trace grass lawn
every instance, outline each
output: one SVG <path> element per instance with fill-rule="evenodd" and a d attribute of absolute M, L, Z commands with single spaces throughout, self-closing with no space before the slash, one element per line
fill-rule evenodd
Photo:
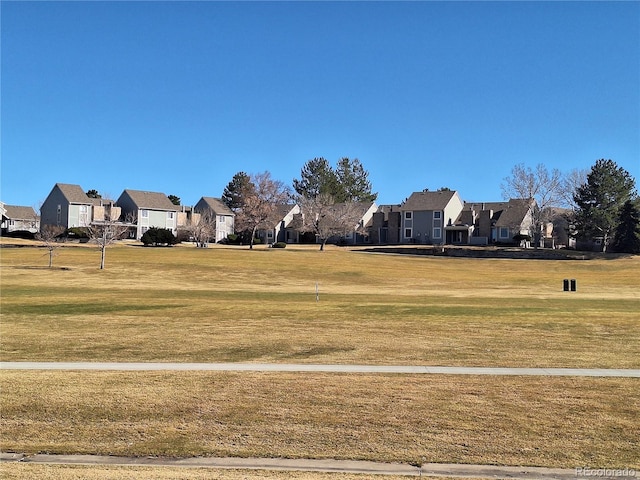
<path fill-rule="evenodd" d="M 371 475 L 357 474 L 270 471 L 250 470 L 233 470 L 193 468 L 151 467 L 126 467 L 112 466 L 108 467 L 92 466 L 82 466 L 19 464 L 1 464 L 0 469 L 3 480 L 37 479 L 42 480 L 196 480 L 209 480 L 213 479 L 222 480 L 363 480 L 370 479 Z M 416 477 L 406 476 L 385 475 L 379 478 L 383 480 L 405 480 Z M 430 477 L 431 480 L 444 480 L 446 478 Z"/>
<path fill-rule="evenodd" d="M 108 249 L 106 271 L 99 271 L 99 251 L 85 246 L 59 248 L 53 269 L 47 269 L 46 253 L 36 248 L 4 248 L 0 251 L 2 310 L 0 358 L 5 361 L 114 361 L 257 362 L 604 368 L 640 368 L 640 257 L 578 261 L 509 260 L 372 255 L 334 247 L 322 252 L 307 248 L 265 249 L 212 248 L 204 250 L 187 247 L 148 249 L 128 245 Z M 640 432 L 639 379 L 443 376 L 190 372 L 1 372 L 2 451 L 185 456 L 194 455 L 366 459 L 378 461 L 476 463 L 562 467 L 640 467 L 637 451 Z M 562 292 L 563 278 L 577 278 L 578 292 Z"/>
<path fill-rule="evenodd" d="M 95 248 L 67 247 L 59 249 L 52 269 L 46 269 L 46 252 L 31 248 L 1 249 L 2 314 L 0 358 L 4 360 L 81 361 L 290 362 L 368 364 L 415 364 L 468 366 L 640 368 L 640 274 L 640 257 L 611 260 L 563 261 L 432 258 L 375 255 L 334 248 L 324 252 L 308 249 L 249 249 L 213 248 L 204 250 L 186 247 L 159 249 L 123 246 L 108 249 L 106 271 L 99 271 L 99 254 Z M 575 278 L 578 282 L 578 292 L 562 292 L 562 279 Z M 316 303 L 316 283 L 320 298 Z"/>
<path fill-rule="evenodd" d="M 638 379 L 533 377 L 416 376 L 408 375 L 183 372 L 42 372 L 4 371 L 1 378 L 3 427 L 1 447 L 5 451 L 147 456 L 154 455 L 173 457 L 216 456 L 360 459 L 420 464 L 427 462 L 497 464 L 564 467 L 640 467 L 637 442 L 640 437 Z"/>

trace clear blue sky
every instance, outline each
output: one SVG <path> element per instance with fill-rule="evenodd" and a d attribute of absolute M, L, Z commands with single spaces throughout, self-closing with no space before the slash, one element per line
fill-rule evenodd
<path fill-rule="evenodd" d="M 258 173 L 269 170 L 274 178 L 290 184 L 307 160 L 321 155 L 334 163 L 341 157 L 359 158 L 369 173 L 380 204 L 401 202 L 414 191 L 450 187 L 468 201 L 493 201 L 501 199 L 500 183 L 516 163 L 560 169 L 590 168 L 598 158 L 611 158 L 638 180 L 640 176 L 640 2 L 342 2 L 1 2 L 1 97 L 2 171 L 0 199 L 6 203 L 38 206 L 56 182 L 73 183 L 117 198 L 125 187 L 177 195 L 189 206 L 203 196 L 219 196 L 236 172 Z"/>

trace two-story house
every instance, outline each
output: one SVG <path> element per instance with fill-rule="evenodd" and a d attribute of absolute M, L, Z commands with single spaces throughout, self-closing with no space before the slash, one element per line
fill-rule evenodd
<path fill-rule="evenodd" d="M 299 243 L 299 231 L 292 227 L 296 224 L 294 221 L 301 212 L 300 206 L 296 204 L 284 204 L 276 206 L 273 217 L 267 227 L 259 229 L 256 233 L 258 237 L 265 243 L 270 245 L 277 242 L 294 243 Z"/>
<path fill-rule="evenodd" d="M 181 226 L 179 222 L 178 213 L 181 212 L 181 207 L 173 204 L 164 193 L 125 189 L 116 202 L 121 209 L 123 218 L 130 222 L 135 223 L 135 238 L 139 240 L 146 231 L 152 227 L 166 229 L 170 230 L 175 236 L 177 233 L 177 229 Z"/>
<path fill-rule="evenodd" d="M 120 216 L 120 209 L 110 200 L 99 198 L 90 198 L 79 185 L 72 184 L 56 183 L 42 205 L 40 211 L 40 230 L 48 226 L 60 227 L 65 229 L 77 227 L 88 227 L 94 222 L 98 223 L 110 220 L 116 221 Z"/>
<path fill-rule="evenodd" d="M 199 214 L 201 219 L 207 217 L 215 223 L 215 233 L 214 238 L 215 242 L 219 242 L 225 239 L 234 232 L 235 213 L 218 198 L 210 197 L 202 197 L 193 208 L 195 212 Z"/>
<path fill-rule="evenodd" d="M 445 227 L 452 224 L 459 217 L 464 205 L 457 191 L 424 191 L 422 192 L 415 192 L 400 206 L 401 218 L 401 243 L 434 244 L 441 244 L 446 242 Z"/>

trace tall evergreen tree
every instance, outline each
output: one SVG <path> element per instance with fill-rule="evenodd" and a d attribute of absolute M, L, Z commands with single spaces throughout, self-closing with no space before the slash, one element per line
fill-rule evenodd
<path fill-rule="evenodd" d="M 619 222 L 621 209 L 626 202 L 636 198 L 635 181 L 631 175 L 612 160 L 599 159 L 595 164 L 587 176 L 587 183 L 577 188 L 574 198 L 577 208 L 575 220 L 575 226 L 579 237 L 589 240 L 600 236 L 603 241 L 603 251 L 607 250 L 613 233 Z"/>
<path fill-rule="evenodd" d="M 232 180 L 228 183 L 223 192 L 221 199 L 221 201 L 233 211 L 236 212 L 240 210 L 244 203 L 244 199 L 248 192 L 252 190 L 253 186 L 250 177 L 247 173 L 240 171 L 233 176 Z"/>
<path fill-rule="evenodd" d="M 346 157 L 339 160 L 335 172 L 339 188 L 336 194 L 336 202 L 343 202 L 351 201 L 360 202 L 369 202 L 374 201 L 377 197 L 377 193 L 373 193 L 371 183 L 368 179 L 368 173 L 364 168 L 362 164 L 357 158 L 352 160 Z"/>
<path fill-rule="evenodd" d="M 322 195 L 331 197 L 336 203 L 347 202 L 359 202 L 374 201 L 377 197 L 377 193 L 372 193 L 372 186 L 368 178 L 368 173 L 358 159 L 350 159 L 345 157 L 339 160 L 334 170 L 324 157 L 319 157 L 309 161 L 302 167 L 300 179 L 293 179 L 293 188 L 300 197 L 312 199 Z"/>
<path fill-rule="evenodd" d="M 640 251 L 640 203 L 637 199 L 635 202 L 629 201 L 625 202 L 620 212 L 619 222 L 615 230 L 613 243 L 612 244 L 613 250 L 617 252 L 638 254 Z"/>
<path fill-rule="evenodd" d="M 293 188 L 300 197 L 307 198 L 314 198 L 322 194 L 327 194 L 335 197 L 337 190 L 337 180 L 336 175 L 328 161 L 322 157 L 317 157 L 306 162 L 301 171 L 300 179 L 293 179 Z"/>

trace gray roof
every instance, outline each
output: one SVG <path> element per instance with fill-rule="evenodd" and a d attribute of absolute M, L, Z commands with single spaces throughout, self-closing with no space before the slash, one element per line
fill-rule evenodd
<path fill-rule="evenodd" d="M 4 205 L 5 212 L 3 216 L 9 219 L 18 220 L 35 220 L 37 217 L 35 210 L 29 206 L 24 206 Z"/>
<path fill-rule="evenodd" d="M 139 208 L 154 210 L 173 211 L 178 211 L 182 208 L 178 205 L 174 205 L 164 193 L 133 190 L 126 189 L 123 193 L 127 194 L 135 204 Z"/>
<path fill-rule="evenodd" d="M 428 191 L 424 192 L 415 192 L 402 204 L 401 208 L 402 210 L 419 211 L 435 211 L 444 210 L 456 193 L 455 191 L 445 191 L 433 192 Z"/>
<path fill-rule="evenodd" d="M 71 184 L 56 183 L 56 185 L 66 199 L 69 203 L 78 204 L 93 204 L 93 199 L 89 198 L 83 190 L 79 185 Z"/>
<path fill-rule="evenodd" d="M 477 212 L 491 210 L 495 212 L 500 211 L 504 209 L 508 206 L 508 202 L 504 201 L 502 202 L 465 202 L 463 210 L 473 210 Z"/>
<path fill-rule="evenodd" d="M 507 205 L 503 210 L 496 222 L 497 227 L 501 226 L 512 227 L 521 225 L 528 213 L 534 201 L 533 199 L 510 199 Z"/>
<path fill-rule="evenodd" d="M 221 215 L 234 216 L 234 212 L 218 198 L 210 197 L 202 197 L 198 204 L 202 202 L 206 204 L 207 207 L 217 215 Z"/>

